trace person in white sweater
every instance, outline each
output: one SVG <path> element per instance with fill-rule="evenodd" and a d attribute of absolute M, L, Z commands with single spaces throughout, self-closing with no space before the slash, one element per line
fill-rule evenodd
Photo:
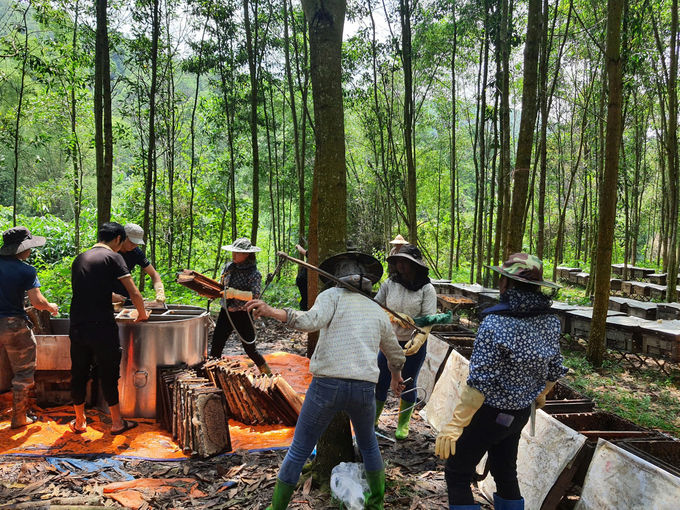
<path fill-rule="evenodd" d="M 437 313 L 437 303 L 436 292 L 428 276 L 428 269 L 423 260 L 420 250 L 411 244 L 404 244 L 400 251 L 388 257 L 387 262 L 395 266 L 396 270 L 381 286 L 375 300 L 392 310 L 413 319 Z M 410 421 L 417 396 L 416 391 L 418 375 L 427 354 L 427 339 L 431 326 L 422 327 L 423 333 L 414 334 L 414 328 L 403 327 L 403 323 L 394 321 L 393 328 L 396 336 L 406 355 L 406 362 L 401 375 L 408 381 L 400 402 L 398 423 L 395 433 L 396 439 L 403 440 L 408 437 Z M 376 389 L 376 405 L 375 428 L 379 423 L 379 418 L 385 404 L 390 383 L 390 373 L 386 357 L 381 353 L 378 359 L 380 374 Z"/>
<path fill-rule="evenodd" d="M 255 318 L 272 317 L 299 331 L 310 332 L 319 330 L 319 339 L 310 362 L 310 371 L 313 375 L 296 427 L 293 441 L 278 474 L 270 510 L 281 510 L 287 508 L 304 465 L 319 439 L 337 412 L 344 411 L 349 415 L 363 460 L 370 489 L 365 509 L 383 509 L 385 485 L 385 470 L 373 427 L 375 412 L 375 387 L 379 377 L 377 361 L 378 351 L 383 352 L 388 362 L 391 373 L 391 387 L 397 395 L 403 389 L 401 371 L 405 361 L 405 355 L 394 334 L 387 315 L 380 306 L 363 296 L 341 287 L 333 287 L 321 293 L 310 310 L 306 312 L 290 309 L 276 309 L 259 300 L 251 300 L 246 306 Z M 351 252 L 331 257 L 320 266 L 340 278 L 346 277 L 357 282 L 359 289 L 369 287 L 380 279 L 382 272 L 381 264 L 373 257 L 357 252 Z"/>

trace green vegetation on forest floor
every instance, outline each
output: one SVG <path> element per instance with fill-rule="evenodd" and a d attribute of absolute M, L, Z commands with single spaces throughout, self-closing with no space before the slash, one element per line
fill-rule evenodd
<path fill-rule="evenodd" d="M 639 425 L 671 434 L 680 438 L 680 370 L 671 367 L 670 376 L 654 365 L 639 371 L 634 371 L 625 366 L 606 360 L 601 369 L 595 369 L 585 358 L 585 352 L 564 350 L 565 364 L 570 370 L 564 379 L 567 384 L 595 401 L 598 407 L 630 420 Z"/>

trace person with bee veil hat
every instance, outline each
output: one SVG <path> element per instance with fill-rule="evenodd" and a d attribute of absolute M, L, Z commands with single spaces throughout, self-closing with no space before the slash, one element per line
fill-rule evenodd
<path fill-rule="evenodd" d="M 303 466 L 316 444 L 336 413 L 346 411 L 350 418 L 358 447 L 361 451 L 370 492 L 366 497 L 365 508 L 371 510 L 382 509 L 385 491 L 385 470 L 373 427 L 375 408 L 375 387 L 380 373 L 377 362 L 378 351 L 384 352 L 391 372 L 391 386 L 397 396 L 403 388 L 400 372 L 406 358 L 394 335 L 387 315 L 378 304 L 360 294 L 340 286 L 334 286 L 320 293 L 311 309 L 306 312 L 290 309 L 275 309 L 260 300 L 253 300 L 246 305 L 257 317 L 272 317 L 299 331 L 310 332 L 319 331 L 319 339 L 310 361 L 309 369 L 313 376 L 295 430 L 294 439 L 278 473 L 270 510 L 282 510 L 286 508 L 294 492 Z M 383 270 L 379 261 L 371 256 L 355 251 L 333 256 L 322 263 L 320 268 L 344 282 L 349 282 L 364 291 L 380 280 Z"/>
<path fill-rule="evenodd" d="M 481 505 L 475 503 L 470 486 L 477 464 L 488 451 L 488 465 L 495 482 L 494 508 L 498 510 L 519 510 L 525 508 L 517 477 L 517 453 L 522 430 L 529 420 L 533 402 L 538 409 L 545 404 L 545 398 L 560 377 L 566 374 L 559 343 L 561 328 L 559 320 L 552 314 L 550 297 L 541 292 L 541 287 L 557 289 L 558 285 L 543 279 L 543 262 L 535 256 L 525 253 L 514 253 L 500 266 L 486 266 L 501 275 L 499 282 L 500 297 L 497 305 L 484 310 L 474 344 L 469 366 L 469 375 L 450 422 L 443 426 L 436 439 L 435 454 L 446 461 L 445 472 L 450 510 L 468 510 L 479 509 Z"/>

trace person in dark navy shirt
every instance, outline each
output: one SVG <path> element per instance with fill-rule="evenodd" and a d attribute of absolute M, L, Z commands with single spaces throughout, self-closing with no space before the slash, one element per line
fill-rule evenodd
<path fill-rule="evenodd" d="M 32 326 L 24 309 L 24 296 L 26 292 L 34 309 L 50 311 L 54 316 L 59 312 L 56 303 L 49 303 L 41 293 L 36 269 L 25 262 L 31 254 L 31 249 L 44 245 L 46 238 L 39 236 L 33 236 L 26 227 L 18 226 L 3 232 L 3 245 L 0 249 L 0 350 L 6 350 L 14 376 L 12 380 L 13 396 L 13 413 L 11 421 L 11 428 L 19 428 L 33 423 L 37 420 L 29 411 L 29 389 L 34 383 L 37 348 Z"/>
<path fill-rule="evenodd" d="M 156 296 L 155 300 L 160 303 L 164 303 L 166 300 L 164 288 L 160 275 L 155 269 L 138 245 L 145 245 L 143 238 L 144 234 L 143 229 L 138 225 L 131 223 L 127 223 L 124 228 L 127 236 L 120 249 L 119 253 L 123 258 L 130 273 L 133 272 L 136 266 L 140 266 L 141 270 L 147 273 L 151 279 Z M 128 291 L 120 282 L 116 282 L 112 299 L 114 303 L 121 302 L 130 303 Z"/>

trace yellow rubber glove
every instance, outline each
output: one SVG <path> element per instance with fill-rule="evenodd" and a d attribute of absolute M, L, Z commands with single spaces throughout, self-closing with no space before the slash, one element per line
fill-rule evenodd
<path fill-rule="evenodd" d="M 239 290 L 229 287 L 222 292 L 226 299 L 235 299 L 243 301 L 249 301 L 253 299 L 253 295 L 252 292 Z"/>
<path fill-rule="evenodd" d="M 156 295 L 155 300 L 160 303 L 165 303 L 166 299 L 166 298 L 164 290 L 164 286 L 162 282 L 158 281 L 153 284 L 154 289 Z"/>
<path fill-rule="evenodd" d="M 452 420 L 441 429 L 436 439 L 435 448 L 435 455 L 444 460 L 455 453 L 456 442 L 462 434 L 464 428 L 469 425 L 474 415 L 482 405 L 485 399 L 484 395 L 476 389 L 468 386 L 466 382 L 461 393 L 461 398 L 454 411 Z"/>
<path fill-rule="evenodd" d="M 552 389 L 556 384 L 556 382 L 547 381 L 546 384 L 545 389 L 540 393 L 536 399 L 536 409 L 540 409 L 544 407 L 546 403 L 546 396 Z"/>
<path fill-rule="evenodd" d="M 416 335 L 404 345 L 404 352 L 405 356 L 410 356 L 417 353 L 428 338 L 432 326 L 426 326 L 421 328 L 424 332 Z"/>

